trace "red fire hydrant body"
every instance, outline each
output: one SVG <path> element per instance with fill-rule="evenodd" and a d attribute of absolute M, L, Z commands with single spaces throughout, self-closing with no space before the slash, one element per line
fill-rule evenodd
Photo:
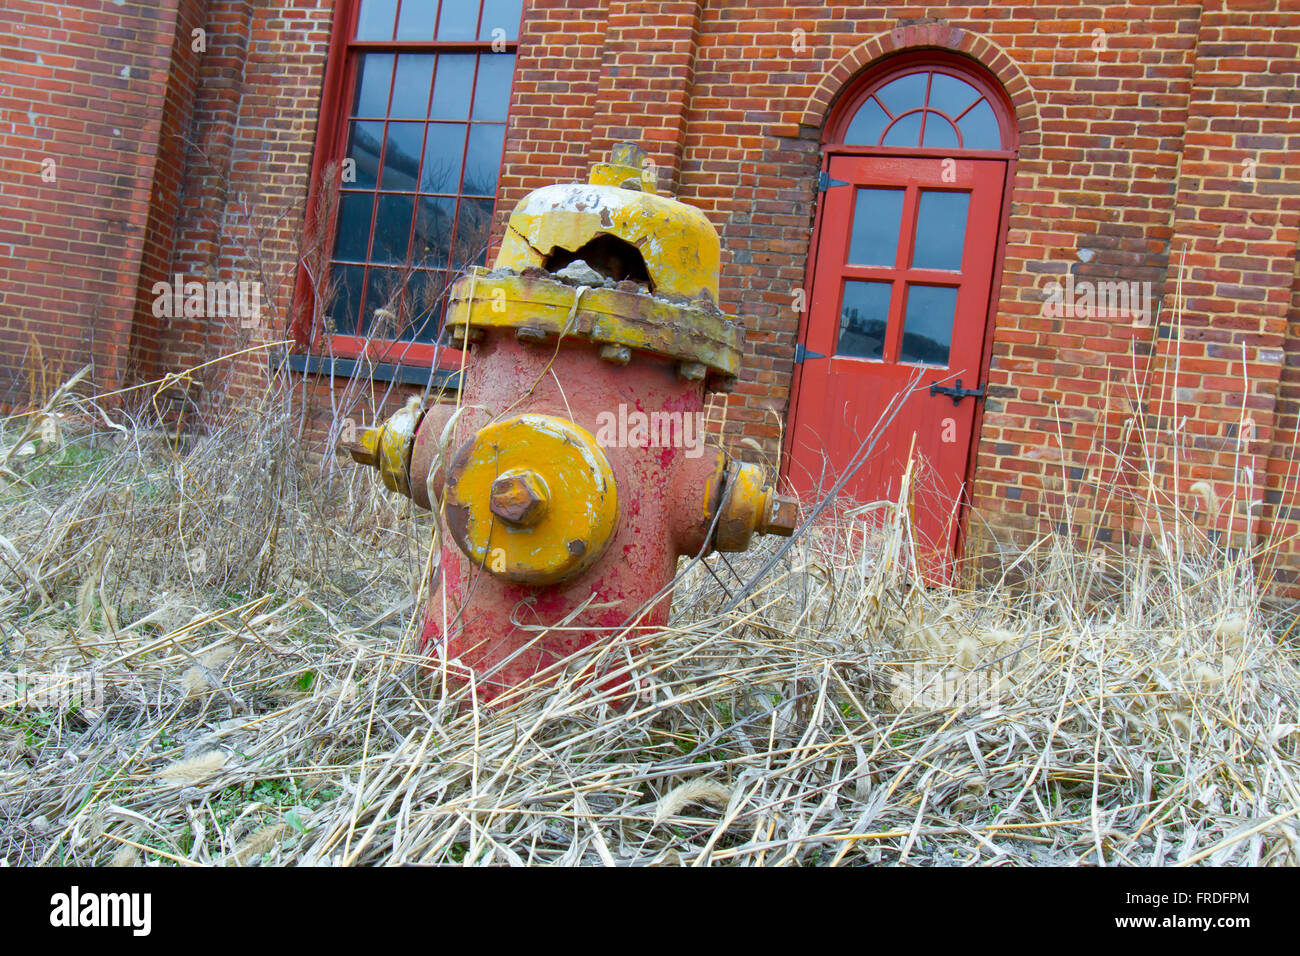
<path fill-rule="evenodd" d="M 441 513 L 441 556 L 431 582 L 421 646 L 441 660 L 452 678 L 473 680 L 482 699 L 491 700 L 509 688 L 558 674 L 564 660 L 591 642 L 664 627 L 679 556 L 745 550 L 754 532 L 791 534 L 795 521 L 795 501 L 775 494 L 758 466 L 733 460 L 705 442 L 705 389 L 727 387 L 739 368 L 743 330 L 716 307 L 719 246 L 715 230 L 695 208 L 654 194 L 641 150 L 625 145 L 593 171 L 592 183 L 546 187 L 527 196 L 516 209 L 493 271 L 477 270 L 454 284 L 446 325 L 453 342 L 467 349 L 458 403 L 400 412 L 349 449 L 357 460 L 378 465 L 388 486 Z M 602 671 L 621 665 L 616 655 Z"/>

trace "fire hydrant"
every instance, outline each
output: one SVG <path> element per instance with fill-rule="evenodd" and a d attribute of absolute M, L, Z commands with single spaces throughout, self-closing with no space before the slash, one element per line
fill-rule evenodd
<path fill-rule="evenodd" d="M 754 533 L 790 535 L 796 526 L 797 502 L 776 492 L 760 466 L 736 460 L 704 443 L 705 392 L 728 389 L 740 367 L 744 329 L 717 307 L 720 247 L 717 233 L 700 210 L 655 193 L 652 170 L 638 146 L 620 143 L 588 182 L 547 186 L 528 195 L 515 208 L 493 270 L 477 268 L 453 283 L 444 333 L 465 352 L 459 402 L 405 408 L 346 447 L 356 461 L 377 467 L 386 486 L 441 514 L 441 559 L 432 576 L 421 645 L 488 700 L 541 674 L 592 642 L 666 625 L 678 557 L 747 549 Z"/>

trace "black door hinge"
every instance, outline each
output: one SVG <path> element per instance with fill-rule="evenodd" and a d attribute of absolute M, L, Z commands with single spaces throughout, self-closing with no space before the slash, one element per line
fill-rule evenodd
<path fill-rule="evenodd" d="M 967 397 L 984 398 L 985 394 L 983 389 L 967 389 L 962 387 L 962 382 L 959 377 L 953 387 L 943 386 L 937 383 L 932 383 L 930 387 L 930 396 L 935 396 L 940 394 L 951 397 L 954 405 L 959 404 L 962 398 Z"/>
<path fill-rule="evenodd" d="M 818 183 L 818 193 L 823 192 L 832 187 L 851 185 L 848 181 L 832 179 L 827 172 L 824 170 L 819 172 Z"/>
<path fill-rule="evenodd" d="M 794 362 L 798 364 L 803 362 L 807 359 L 816 359 L 827 358 L 824 354 L 808 350 L 802 343 L 798 343 L 795 348 Z"/>

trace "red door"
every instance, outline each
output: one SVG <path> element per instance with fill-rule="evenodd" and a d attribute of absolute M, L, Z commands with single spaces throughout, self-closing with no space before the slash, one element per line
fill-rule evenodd
<path fill-rule="evenodd" d="M 832 155 L 827 172 L 835 184 L 823 194 L 817 249 L 786 447 L 786 477 L 808 499 L 824 494 L 851 466 L 861 462 L 837 498 L 837 508 L 897 498 L 907 465 L 912 462 L 912 507 L 918 550 L 927 578 L 946 578 L 955 546 L 978 398 L 958 391 L 979 389 L 1006 164 L 1004 160 Z M 902 396 L 901 409 L 887 423 L 880 420 L 896 396 Z"/>

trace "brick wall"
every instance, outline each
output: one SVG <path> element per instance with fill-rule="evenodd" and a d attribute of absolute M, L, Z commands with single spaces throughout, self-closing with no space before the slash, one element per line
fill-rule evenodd
<path fill-rule="evenodd" d="M 164 189 L 175 168 L 164 158 L 160 172 L 160 145 L 177 16 L 176 1 L 126 2 L 91 0 L 76 4 L 7 0 L 0 26 L 0 132 L 5 158 L 0 188 L 0 403 L 23 404 L 48 392 L 83 365 L 94 364 L 94 386 L 105 392 L 119 388 L 126 380 L 138 286 L 156 179 Z"/>

